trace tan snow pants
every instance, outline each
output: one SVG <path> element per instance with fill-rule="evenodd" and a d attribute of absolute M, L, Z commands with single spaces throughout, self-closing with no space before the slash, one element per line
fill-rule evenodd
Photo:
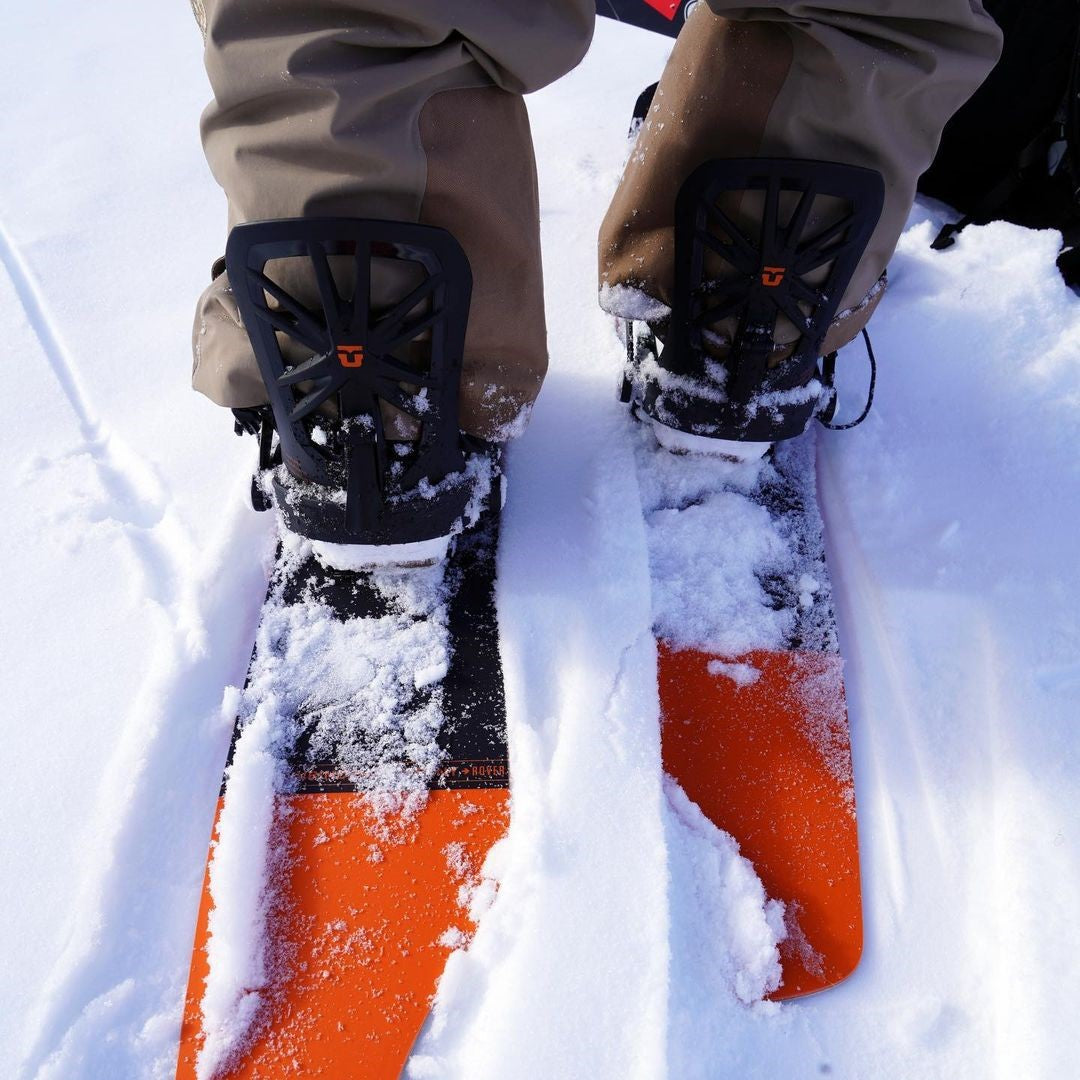
<path fill-rule="evenodd" d="M 544 86 L 572 68 L 586 52 L 593 30 L 594 0 L 192 0 L 206 39 L 205 62 L 215 97 L 202 118 L 203 145 L 212 170 L 228 197 L 230 223 L 285 216 L 352 215 L 442 225 L 458 238 L 471 262 L 474 278 L 462 390 L 462 427 L 474 435 L 498 440 L 516 432 L 540 388 L 547 364 L 535 165 L 523 94 Z M 600 284 L 629 286 L 670 304 L 672 205 L 681 182 L 696 165 L 712 157 L 764 154 L 827 159 L 876 167 L 886 179 L 886 212 L 848 294 L 846 306 L 859 309 L 890 257 L 911 204 L 917 178 L 931 160 L 944 122 L 978 86 L 999 54 L 1000 33 L 976 0 L 834 0 L 827 8 L 794 0 L 765 0 L 754 6 L 713 0 L 692 15 L 675 46 L 647 125 L 600 231 Z M 193 334 L 194 386 L 222 406 L 239 407 L 265 403 L 265 392 L 224 274 L 200 298 Z M 611 309 L 621 290 L 603 292 Z"/>

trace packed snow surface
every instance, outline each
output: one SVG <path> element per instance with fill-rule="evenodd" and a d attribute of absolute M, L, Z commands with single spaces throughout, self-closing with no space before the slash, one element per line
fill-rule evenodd
<path fill-rule="evenodd" d="M 946 208 L 915 207 L 872 328 L 880 367 L 875 411 L 856 432 L 819 438 L 821 487 L 852 723 L 866 924 L 864 961 L 846 984 L 794 1005 L 760 1003 L 773 979 L 780 915 L 728 839 L 707 824 L 660 770 L 650 565 L 661 559 L 649 522 L 667 510 L 655 476 L 637 483 L 641 435 L 613 398 L 623 352 L 595 298 L 595 234 L 624 160 L 627 117 L 638 91 L 658 75 L 669 43 L 659 37 L 602 21 L 591 54 L 572 75 L 528 100 L 539 160 L 552 366 L 530 426 L 511 454 L 499 584 L 514 783 L 511 833 L 489 858 L 473 943 L 453 955 L 410 1073 L 458 1080 L 566 1078 L 1065 1078 L 1078 1074 L 1072 1015 L 1080 994 L 1076 913 L 1080 908 L 1078 792 L 1080 437 L 1080 304 L 1053 269 L 1058 237 L 1001 224 L 968 228 L 946 253 L 928 249 Z M 66 1079 L 171 1077 L 216 792 L 242 685 L 274 543 L 270 522 L 245 507 L 254 446 L 186 386 L 191 308 L 224 241 L 225 207 L 200 155 L 196 119 L 207 97 L 198 33 L 183 5 L 114 4 L 106 20 L 95 5 L 14 6 L 7 15 L 5 170 L 0 186 L 0 311 L 12 378 L 2 402 L 5 597 L 3 602 L 5 779 L 0 804 L 5 866 L 0 1052 L 4 1075 Z M 259 962 L 259 870 L 222 860 L 220 887 L 246 899 L 228 936 L 243 956 L 217 965 L 223 1038 L 259 988 L 228 973 Z M 231 827 L 259 834 L 276 777 L 254 709 L 247 748 L 251 784 Z M 676 625 L 679 603 L 721 637 L 746 629 L 693 608 L 674 582 L 656 594 Z M 858 346 L 840 356 L 841 404 L 862 402 L 863 360 Z M 725 498 L 716 511 L 748 533 L 750 509 Z M 784 572 L 814 600 L 814 575 L 794 563 Z M 764 557 L 786 558 L 778 544 L 754 534 Z"/>

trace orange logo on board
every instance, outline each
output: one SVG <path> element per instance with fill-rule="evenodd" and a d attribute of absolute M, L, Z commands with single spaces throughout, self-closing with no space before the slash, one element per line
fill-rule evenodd
<path fill-rule="evenodd" d="M 778 287 L 783 281 L 786 271 L 786 267 L 766 266 L 762 268 L 761 277 L 761 284 L 766 287 L 771 288 Z"/>
<path fill-rule="evenodd" d="M 364 353 L 364 345 L 337 345 L 337 356 L 341 366 L 348 368 L 358 368 L 363 365 Z"/>

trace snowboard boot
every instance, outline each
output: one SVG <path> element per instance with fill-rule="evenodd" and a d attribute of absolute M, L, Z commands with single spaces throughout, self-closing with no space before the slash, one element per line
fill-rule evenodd
<path fill-rule="evenodd" d="M 349 218 L 302 218 L 237 225 L 229 235 L 226 269 L 269 396 L 268 406 L 235 411 L 237 432 L 252 431 L 260 437 L 260 460 L 252 491 L 257 510 L 276 505 L 287 529 L 312 541 L 322 562 L 341 570 L 433 564 L 445 557 L 451 541 L 498 484 L 500 448 L 460 434 L 458 397 L 471 290 L 471 273 L 466 256 L 454 238 L 442 229 L 417 224 Z M 381 303 L 372 302 L 372 279 L 378 279 Z"/>
<path fill-rule="evenodd" d="M 822 346 L 846 288 L 880 217 L 885 189 L 879 173 L 864 168 L 814 161 L 764 158 L 717 160 L 704 163 L 685 181 L 676 200 L 674 305 L 662 324 L 624 323 L 620 329 L 627 352 L 621 397 L 639 417 L 649 420 L 662 447 L 681 453 L 707 453 L 740 462 L 758 460 L 775 442 L 801 435 L 815 414 L 829 424 L 836 403 L 832 383 L 835 354 L 822 358 Z M 756 231 L 745 224 L 749 216 L 758 220 Z"/>

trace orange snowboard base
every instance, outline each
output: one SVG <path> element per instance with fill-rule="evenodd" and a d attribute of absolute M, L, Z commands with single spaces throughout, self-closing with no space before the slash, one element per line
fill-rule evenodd
<path fill-rule="evenodd" d="M 274 837 L 285 853 L 273 884 L 276 914 L 272 932 L 280 969 L 264 992 L 266 1003 L 254 1023 L 248 1043 L 217 1076 L 222 1080 L 274 1080 L 285 1077 L 397 1080 L 423 1024 L 448 954 L 466 940 L 470 924 L 461 902 L 464 889 L 476 882 L 487 851 L 507 830 L 510 793 L 504 788 L 429 791 L 427 804 L 398 834 L 387 838 L 354 792 L 303 793 L 281 799 Z M 212 900 L 204 883 L 181 1035 L 177 1080 L 193 1080 L 202 1041 L 201 1004 L 207 973 L 207 924 Z"/>
<path fill-rule="evenodd" d="M 663 724 L 662 747 L 664 767 L 712 822 L 738 840 L 743 855 L 753 864 L 769 896 L 785 902 L 788 937 L 780 946 L 784 981 L 771 998 L 786 999 L 820 991 L 844 979 L 857 965 L 863 944 L 857 832 L 849 734 L 839 655 L 811 652 L 754 652 L 733 661 L 693 650 L 677 651 L 659 644 L 659 681 Z"/>

